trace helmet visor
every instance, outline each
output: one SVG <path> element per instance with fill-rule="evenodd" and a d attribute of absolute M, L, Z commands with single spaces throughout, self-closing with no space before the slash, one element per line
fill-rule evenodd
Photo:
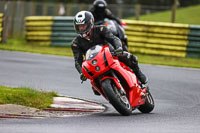
<path fill-rule="evenodd" d="M 77 26 L 79 33 L 84 33 L 86 31 L 88 26 L 86 25 L 88 24 L 79 24 L 81 25 L 77 25 Z"/>
<path fill-rule="evenodd" d="M 87 23 L 84 24 L 77 24 L 75 25 L 75 29 L 77 33 L 82 35 L 83 34 L 88 34 L 88 31 L 89 33 L 93 25 L 90 23 L 89 24 Z"/>

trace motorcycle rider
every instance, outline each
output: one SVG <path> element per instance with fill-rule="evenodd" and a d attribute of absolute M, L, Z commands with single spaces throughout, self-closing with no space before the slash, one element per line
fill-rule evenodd
<path fill-rule="evenodd" d="M 95 24 L 99 24 L 98 25 L 102 23 L 103 22 L 105 18 L 107 18 L 111 20 L 115 20 L 119 25 L 116 25 L 117 29 L 118 29 L 117 32 L 116 36 L 122 41 L 123 49 L 123 50 L 128 51 L 128 42 L 127 37 L 124 32 L 123 28 L 121 27 L 122 21 L 120 19 L 113 15 L 111 11 L 107 8 L 107 4 L 105 0 L 96 0 L 93 2 L 93 6 L 90 10 L 90 11 L 93 15 L 94 16 Z"/>
<path fill-rule="evenodd" d="M 122 50 L 122 45 L 120 39 L 112 34 L 107 28 L 106 26 L 102 25 L 94 25 L 94 19 L 92 14 L 88 11 L 80 11 L 75 15 L 74 22 L 74 28 L 76 32 L 79 36 L 76 37 L 72 42 L 71 46 L 73 53 L 75 62 L 75 66 L 77 70 L 80 74 L 80 79 L 83 81 L 87 80 L 87 79 L 82 72 L 82 67 L 83 57 L 88 49 L 98 44 L 105 44 L 109 46 L 110 50 L 110 51 L 114 51 L 119 54 L 118 57 L 120 61 L 121 61 L 134 71 L 137 77 L 142 84 L 146 84 L 147 80 L 146 76 L 142 73 L 138 65 L 138 62 L 137 57 L 128 52 Z"/>
<path fill-rule="evenodd" d="M 93 2 L 93 6 L 90 10 L 90 11 L 93 15 L 96 23 L 97 22 L 102 21 L 106 18 L 113 20 L 115 20 L 120 26 L 121 24 L 121 20 L 112 14 L 112 13 L 107 7 L 107 2 L 104 0 L 96 0 Z"/>

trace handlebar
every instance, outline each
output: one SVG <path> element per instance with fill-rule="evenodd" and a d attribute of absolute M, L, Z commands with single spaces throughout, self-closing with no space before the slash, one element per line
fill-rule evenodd
<path fill-rule="evenodd" d="M 117 56 L 116 52 L 111 52 L 112 57 L 113 56 Z"/>
<path fill-rule="evenodd" d="M 101 25 L 105 22 L 102 20 L 95 22 L 95 25 Z"/>
<path fill-rule="evenodd" d="M 117 56 L 123 54 L 123 50 L 122 53 L 111 52 L 112 57 L 113 56 Z"/>

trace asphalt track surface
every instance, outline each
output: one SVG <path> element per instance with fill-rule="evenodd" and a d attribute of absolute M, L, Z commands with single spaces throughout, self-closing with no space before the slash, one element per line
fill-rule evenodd
<path fill-rule="evenodd" d="M 108 108 L 105 112 L 91 115 L 79 116 L 73 116 L 62 118 L 25 119 L 0 119 L 0 133 L 77 133 L 96 133 L 109 132 L 122 133 L 120 132 L 129 133 L 200 133 L 200 69 L 195 69 L 147 65 L 140 64 L 143 71 L 149 78 L 149 85 L 156 104 L 152 113 L 148 114 L 143 114 L 136 110 L 132 115 L 127 117 L 121 116 L 115 110 L 103 97 L 93 95 L 89 81 L 85 82 L 81 84 L 78 74 L 74 67 L 74 63 L 73 58 L 67 57 L 35 54 L 16 52 L 0 51 L 0 85 L 15 87 L 20 87 L 24 86 L 33 88 L 38 90 L 51 91 L 55 91 L 62 95 L 80 98 L 97 102 L 102 103 L 108 107 Z"/>

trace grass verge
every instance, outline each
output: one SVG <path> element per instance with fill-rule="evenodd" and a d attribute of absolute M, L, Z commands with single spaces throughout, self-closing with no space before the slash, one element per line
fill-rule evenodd
<path fill-rule="evenodd" d="M 184 8 L 178 8 L 176 12 L 176 17 L 175 22 L 178 23 L 189 24 L 193 24 L 200 25 L 200 5 L 194 5 L 196 6 L 192 6 Z M 140 20 L 147 21 L 165 22 L 171 22 L 171 10 L 167 11 L 165 11 L 151 14 L 143 15 L 140 16 Z M 127 18 L 130 19 L 135 19 L 135 17 L 129 17 L 131 18 Z"/>
<path fill-rule="evenodd" d="M 153 55 L 149 55 L 135 54 L 138 58 L 139 59 L 139 63 L 145 64 L 160 65 L 170 66 L 181 67 L 196 68 L 200 68 L 200 59 L 194 58 L 189 58 L 177 57 L 161 56 Z"/>
<path fill-rule="evenodd" d="M 43 109 L 49 107 L 53 102 L 53 97 L 57 96 L 58 95 L 54 92 L 47 92 L 37 91 L 30 88 L 22 87 L 24 88 L 14 88 L 2 86 L 0 86 L 0 104 L 15 104 L 20 105 L 37 108 L 39 109 Z"/>
<path fill-rule="evenodd" d="M 71 47 L 55 47 L 49 46 L 37 45 L 25 43 L 27 42 L 23 39 L 8 39 L 7 42 L 7 44 L 0 44 L 0 49 L 3 50 L 17 51 L 28 52 L 35 53 L 46 54 L 55 55 L 66 56 L 70 56 L 74 55 L 72 53 Z"/>
<path fill-rule="evenodd" d="M 7 42 L 7 44 L 0 44 L 0 49 L 5 50 L 17 51 L 30 52 L 34 53 L 47 54 L 63 56 L 74 56 L 70 47 L 59 47 L 43 46 L 28 44 L 22 39 L 21 40 L 9 39 Z M 139 63 L 157 65 L 163 65 L 172 66 L 183 67 L 200 68 L 200 59 L 190 58 L 172 57 L 165 56 L 149 55 L 140 54 L 134 53 L 138 58 L 139 59 Z"/>

